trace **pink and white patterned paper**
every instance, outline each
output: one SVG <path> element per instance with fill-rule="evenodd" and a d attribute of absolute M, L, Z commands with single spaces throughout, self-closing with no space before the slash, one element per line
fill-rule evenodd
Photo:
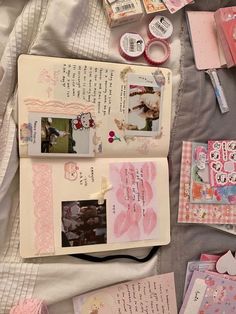
<path fill-rule="evenodd" d="M 182 151 L 182 157 L 181 168 L 180 181 L 179 200 L 178 223 L 192 223 L 215 224 L 236 224 L 236 205 L 202 204 L 190 203 L 190 191 L 191 171 L 192 149 L 192 142 L 183 142 Z"/>
<path fill-rule="evenodd" d="M 222 141 L 208 141 L 208 158 L 209 162 L 210 182 L 212 186 L 217 186 L 219 187 L 236 185 L 236 140 L 226 140 Z"/>
<path fill-rule="evenodd" d="M 109 207 L 110 209 L 107 214 L 108 220 L 108 243 L 121 242 L 126 242 L 150 239 L 156 239 L 158 236 L 158 209 L 157 186 L 157 180 L 156 182 L 157 173 L 156 164 L 153 162 L 125 162 L 123 163 L 114 163 L 110 164 L 110 180 L 112 187 L 108 195 Z"/>
<path fill-rule="evenodd" d="M 170 12 L 170 13 L 174 13 L 181 9 L 185 6 L 193 2 L 193 0 L 163 0 L 164 3 Z"/>
<path fill-rule="evenodd" d="M 35 253 L 41 255 L 43 254 L 54 253 L 55 249 L 54 244 L 54 238 L 53 203 L 53 194 L 52 171 L 52 166 L 46 163 L 39 163 L 35 162 L 32 167 L 33 173 L 33 189 L 34 211 L 35 220 L 34 224 L 35 234 L 34 236 L 35 240 Z"/>

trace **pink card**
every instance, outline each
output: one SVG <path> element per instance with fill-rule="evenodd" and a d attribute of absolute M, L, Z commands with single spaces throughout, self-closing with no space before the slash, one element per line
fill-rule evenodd
<path fill-rule="evenodd" d="M 170 13 L 174 13 L 176 12 L 185 6 L 193 2 L 193 0 L 163 0 L 164 3 L 170 12 Z"/>
<path fill-rule="evenodd" d="M 108 223 L 111 226 L 108 230 L 108 243 L 125 242 L 152 239 L 157 238 L 159 228 L 158 227 L 158 210 L 157 187 L 157 173 L 156 164 L 153 162 L 137 162 L 133 163 L 125 162 L 123 163 L 114 163 L 110 164 L 110 182 L 113 188 L 109 192 L 108 197 L 111 210 L 107 213 Z"/>
<path fill-rule="evenodd" d="M 236 313 L 236 304 L 235 300 L 236 296 L 236 284 L 234 281 L 226 279 L 218 275 L 217 275 L 195 271 L 192 277 L 191 281 L 184 299 L 184 301 L 179 314 L 201 314 L 224 313 Z"/>
<path fill-rule="evenodd" d="M 190 282 L 194 271 L 197 270 L 203 272 L 207 271 L 208 270 L 213 271 L 217 270 L 215 268 L 216 262 L 214 261 L 190 261 L 189 263 L 188 261 L 186 272 L 185 280 L 184 291 L 183 295 L 185 295 Z"/>
<path fill-rule="evenodd" d="M 216 28 L 214 16 L 214 12 L 208 11 L 187 11 L 187 17 L 189 32 L 193 49 L 196 67 L 199 70 L 203 70 L 215 68 L 220 68 L 226 64 L 223 52 L 219 40 L 217 36 Z"/>
<path fill-rule="evenodd" d="M 182 151 L 181 174 L 180 181 L 179 204 L 178 218 L 178 222 L 183 223 L 193 223 L 216 224 L 236 224 L 236 205 L 216 204 L 200 204 L 190 202 L 190 186 L 191 180 L 192 158 L 192 142 L 183 142 Z"/>
<path fill-rule="evenodd" d="M 227 186 L 236 186 L 236 140 L 224 140 L 222 141 L 208 141 L 208 156 L 209 164 L 210 178 L 210 182 L 212 186 L 222 187 Z M 231 203 L 233 203 L 236 197 L 234 194 Z"/>
<path fill-rule="evenodd" d="M 220 255 L 216 255 L 208 254 L 203 253 L 202 255 L 201 253 L 200 260 L 201 261 L 211 261 L 216 262 L 220 257 Z"/>
<path fill-rule="evenodd" d="M 128 313 L 139 314 L 143 313 L 154 314 L 177 314 L 177 310 L 174 277 L 174 273 L 168 273 L 166 274 L 158 275 L 134 281 L 119 284 L 102 289 L 89 293 L 84 294 L 73 299 L 74 309 L 74 314 L 115 314 Z"/>

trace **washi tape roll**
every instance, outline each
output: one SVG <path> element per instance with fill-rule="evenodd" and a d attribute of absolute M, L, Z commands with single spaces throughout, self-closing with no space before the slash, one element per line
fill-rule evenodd
<path fill-rule="evenodd" d="M 128 60 L 132 60 L 136 59 L 141 56 L 144 52 L 145 48 L 145 44 L 144 40 L 139 34 L 135 33 L 126 33 L 122 35 L 120 39 L 120 53 L 122 57 Z"/>
<path fill-rule="evenodd" d="M 145 48 L 144 54 L 145 58 L 149 64 L 153 65 L 158 66 L 162 64 L 167 61 L 170 55 L 170 46 L 167 41 L 161 39 L 153 38 L 155 39 L 151 39 L 147 44 Z"/>
<path fill-rule="evenodd" d="M 166 39 L 170 38 L 173 32 L 173 25 L 171 21 L 166 17 L 165 16 L 157 15 L 150 23 L 148 27 L 148 35 L 150 39 L 155 38 Z"/>

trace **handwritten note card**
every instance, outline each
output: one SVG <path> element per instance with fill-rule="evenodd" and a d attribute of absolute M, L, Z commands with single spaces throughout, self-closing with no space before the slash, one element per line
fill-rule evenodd
<path fill-rule="evenodd" d="M 73 299 L 74 309 L 75 314 L 119 314 L 123 313 L 132 314 L 140 314 L 144 313 L 153 314 L 177 314 L 177 310 L 175 290 L 174 277 L 174 273 L 169 273 L 167 274 L 159 275 L 116 285 L 79 296 Z"/>
<path fill-rule="evenodd" d="M 108 213 L 108 224 L 110 227 L 108 231 L 108 243 L 136 241 L 156 238 L 158 234 L 158 210 L 157 187 L 157 173 L 156 164 L 153 162 L 139 162 L 133 163 L 125 162 L 123 163 L 116 163 L 110 164 L 110 181 L 113 187 L 109 193 L 108 197 L 111 210 Z"/>

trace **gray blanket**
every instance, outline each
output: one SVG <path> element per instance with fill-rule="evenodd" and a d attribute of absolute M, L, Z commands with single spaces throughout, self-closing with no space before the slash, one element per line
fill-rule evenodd
<path fill-rule="evenodd" d="M 186 25 L 184 22 L 183 39 L 183 52 L 181 69 L 182 73 L 182 81 L 179 93 L 175 119 L 171 137 L 170 151 L 169 155 L 171 174 L 170 184 L 171 216 L 171 241 L 170 245 L 161 249 L 160 256 L 160 271 L 163 273 L 171 271 L 175 271 L 175 277 L 178 305 L 181 306 L 186 267 L 188 261 L 197 260 L 202 252 L 216 253 L 228 250 L 236 251 L 236 237 L 227 233 L 219 231 L 208 226 L 192 224 L 177 224 L 179 186 L 181 159 L 182 140 L 206 142 L 210 139 L 236 139 L 236 68 L 219 70 L 219 74 L 230 108 L 230 112 L 223 115 L 220 112 L 209 77 L 202 71 L 196 70 L 193 54 Z M 216 0 L 204 1 L 199 0 L 193 5 L 186 8 L 192 10 L 215 10 L 222 6 L 229 6 L 236 5 L 236 0 L 228 1 L 218 1 Z"/>

